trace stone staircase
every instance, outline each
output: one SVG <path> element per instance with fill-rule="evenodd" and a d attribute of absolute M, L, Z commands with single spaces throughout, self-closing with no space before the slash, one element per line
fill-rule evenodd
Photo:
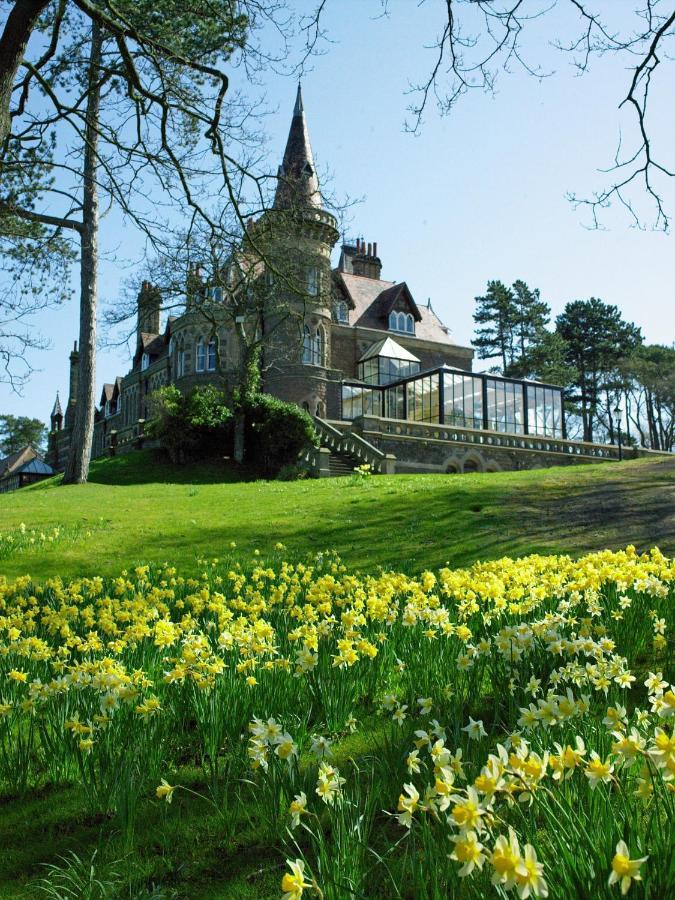
<path fill-rule="evenodd" d="M 395 470 L 395 457 L 382 451 L 352 431 L 342 431 L 327 421 L 315 416 L 314 425 L 321 442 L 320 448 L 312 448 L 302 457 L 320 477 L 335 477 L 351 475 L 356 467 L 362 465 L 369 465 L 374 473 L 393 474 Z"/>
<path fill-rule="evenodd" d="M 341 453 L 331 452 L 329 458 L 329 471 L 331 477 L 340 477 L 352 475 L 355 469 L 360 463 L 355 457 Z"/>

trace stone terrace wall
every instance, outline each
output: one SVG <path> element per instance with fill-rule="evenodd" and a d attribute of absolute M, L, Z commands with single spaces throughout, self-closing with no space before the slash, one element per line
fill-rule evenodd
<path fill-rule="evenodd" d="M 498 432 L 462 428 L 373 417 L 361 417 L 350 424 L 353 429 L 381 450 L 396 456 L 396 473 L 433 472 L 509 471 L 575 464 L 618 460 L 618 450 L 616 446 L 594 444 L 535 436 L 509 435 Z M 641 453 L 631 448 L 624 448 L 623 458 L 633 458 Z M 349 423 L 334 423 L 341 429 L 350 428 Z"/>

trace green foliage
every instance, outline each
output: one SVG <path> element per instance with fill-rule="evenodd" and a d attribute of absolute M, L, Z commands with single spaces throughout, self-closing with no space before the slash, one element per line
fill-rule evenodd
<path fill-rule="evenodd" d="M 500 356 L 503 372 L 513 359 L 514 347 L 514 329 L 516 322 L 516 312 L 513 295 L 510 289 L 499 280 L 489 281 L 486 294 L 475 298 L 476 308 L 473 317 L 476 324 L 476 336 L 472 343 L 477 348 L 479 359 L 483 359 Z"/>
<path fill-rule="evenodd" d="M 310 416 L 295 404 L 287 403 L 267 394 L 257 394 L 245 406 L 247 433 L 246 446 L 247 460 L 262 474 L 268 477 L 277 475 L 284 466 L 296 463 L 300 453 L 309 446 L 318 446 L 319 441 Z"/>
<path fill-rule="evenodd" d="M 583 425 L 585 440 L 592 441 L 603 392 L 615 388 L 618 366 L 621 360 L 631 355 L 642 342 L 640 329 L 632 323 L 627 323 L 616 306 L 610 305 L 597 298 L 570 302 L 556 320 L 556 330 L 567 346 L 565 362 L 575 369 L 577 374 L 568 398 L 579 404 Z"/>
<path fill-rule="evenodd" d="M 312 477 L 312 474 L 307 465 L 299 463 L 292 463 L 282 466 L 282 467 L 277 474 L 276 480 L 281 481 L 295 481 Z"/>
<path fill-rule="evenodd" d="M 622 386 L 627 397 L 627 411 L 631 412 L 631 417 L 639 432 L 643 444 L 655 449 L 671 450 L 675 449 L 675 347 L 660 345 L 642 345 L 637 347 L 634 353 L 621 364 Z"/>
<path fill-rule="evenodd" d="M 569 348 L 566 342 L 558 332 L 543 330 L 538 334 L 536 342 L 532 343 L 526 350 L 524 355 L 509 367 L 508 373 L 511 377 L 536 379 L 551 384 L 566 386 L 575 382 L 578 375 L 576 368 L 568 363 Z"/>
<path fill-rule="evenodd" d="M 47 432 L 47 428 L 42 421 L 28 417 L 7 415 L 0 415 L 0 454 L 9 455 L 19 451 L 28 445 L 33 446 L 38 451 L 44 448 L 44 444 Z"/>
<path fill-rule="evenodd" d="M 532 289 L 522 280 L 516 280 L 511 288 L 514 307 L 514 328 L 518 354 L 521 358 L 525 356 L 529 348 L 537 345 L 546 333 L 546 327 L 550 319 L 551 310 L 548 304 L 540 299 L 540 293 L 538 288 Z"/>
<path fill-rule="evenodd" d="M 152 394 L 150 400 L 151 418 L 147 428 L 150 436 L 158 438 L 174 463 L 183 463 L 216 452 L 224 453 L 229 446 L 232 414 L 225 393 L 211 385 L 196 387 L 185 396 L 174 386 L 163 387 Z"/>

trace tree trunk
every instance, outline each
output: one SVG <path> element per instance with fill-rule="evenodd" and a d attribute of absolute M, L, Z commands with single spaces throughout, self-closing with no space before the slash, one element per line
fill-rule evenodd
<path fill-rule="evenodd" d="M 81 284 L 79 346 L 80 352 L 78 393 L 68 459 L 63 480 L 64 484 L 87 482 L 93 439 L 96 398 L 96 329 L 98 257 L 98 192 L 96 180 L 97 166 L 98 127 L 100 108 L 99 70 L 101 61 L 102 31 L 97 22 L 93 21 L 89 68 L 84 157 L 83 216 L 81 232 Z"/>
<path fill-rule="evenodd" d="M 40 15 L 49 4 L 49 0 L 16 0 L 9 14 L 0 41 L 0 146 L 3 145 L 11 129 L 10 109 L 12 90 L 18 69 L 23 59 L 26 47 Z"/>
<path fill-rule="evenodd" d="M 234 414 L 233 459 L 238 463 L 243 463 L 245 456 L 245 411 L 238 405 Z"/>

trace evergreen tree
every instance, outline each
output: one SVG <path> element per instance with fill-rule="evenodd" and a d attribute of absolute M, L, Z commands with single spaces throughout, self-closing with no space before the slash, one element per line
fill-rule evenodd
<path fill-rule="evenodd" d="M 218 228 L 195 181 L 216 173 L 235 205 L 246 168 L 232 159 L 232 144 L 242 137 L 242 109 L 235 103 L 230 113 L 223 100 L 230 84 L 222 65 L 246 41 L 250 20 L 232 0 L 193 4 L 188 7 L 177 0 L 121 0 L 115 6 L 84 0 L 54 4 L 40 25 L 49 35 L 49 49 L 17 70 L 16 58 L 25 51 L 27 34 L 38 25 L 36 18 L 14 16 L 22 3 L 14 2 L 10 18 L 14 23 L 14 55 L 0 60 L 0 87 L 13 78 L 12 92 L 0 90 L 0 107 L 5 109 L 13 92 L 21 101 L 8 117 L 13 127 L 0 148 L 0 170 L 3 176 L 0 194 L 0 233 L 19 221 L 52 230 L 53 237 L 69 234 L 78 246 L 80 261 L 80 386 L 64 483 L 87 481 L 95 408 L 95 363 L 99 219 L 99 194 L 119 208 L 153 245 L 165 239 L 168 224 L 159 217 L 159 204 L 146 204 L 152 190 L 148 178 L 160 184 L 163 205 L 180 204 Z M 28 140 L 34 142 L 33 159 L 21 150 Z M 21 189 L 8 191 L 7 173 Z M 74 112 L 69 96 L 75 89 L 79 98 Z M 63 145 L 57 157 L 54 153 L 55 141 Z M 50 177 L 37 180 L 46 167 Z M 59 215 L 52 212 L 60 201 Z"/>
<path fill-rule="evenodd" d="M 477 350 L 479 359 L 499 357 L 501 361 L 501 371 L 505 372 L 513 361 L 514 353 L 515 330 L 517 321 L 517 309 L 513 292 L 499 280 L 488 281 L 486 295 L 475 297 L 476 307 L 473 318 L 477 326 L 475 339 L 471 342 Z"/>
<path fill-rule="evenodd" d="M 625 322 L 618 308 L 595 297 L 590 300 L 569 302 L 556 320 L 556 332 L 567 343 L 566 363 L 576 370 L 576 376 L 572 384 L 568 399 L 578 403 L 583 425 L 583 440 L 592 441 L 606 391 L 615 383 L 617 368 L 621 360 L 633 353 L 642 340 L 640 330 L 634 324 Z"/>
<path fill-rule="evenodd" d="M 15 453 L 29 445 L 39 451 L 43 448 L 47 432 L 47 428 L 42 421 L 28 417 L 8 415 L 0 415 L 0 453 L 5 456 Z"/>
<path fill-rule="evenodd" d="M 569 361 L 569 348 L 567 343 L 557 331 L 552 332 L 544 329 L 538 334 L 537 338 L 526 350 L 524 355 L 510 367 L 509 374 L 513 377 L 539 380 L 547 383 L 566 387 L 576 382 L 578 373 L 574 366 Z"/>
<path fill-rule="evenodd" d="M 514 337 L 515 341 L 514 358 L 505 373 L 519 378 L 518 372 L 529 351 L 542 341 L 547 333 L 546 328 L 550 319 L 551 312 L 548 304 L 540 299 L 539 289 L 530 289 L 523 280 L 516 280 L 513 284 L 511 289 L 514 306 Z"/>
<path fill-rule="evenodd" d="M 628 428 L 631 424 L 637 429 L 642 445 L 657 450 L 673 450 L 675 446 L 675 346 L 653 345 L 638 346 L 623 366 L 624 379 L 624 401 Z"/>

